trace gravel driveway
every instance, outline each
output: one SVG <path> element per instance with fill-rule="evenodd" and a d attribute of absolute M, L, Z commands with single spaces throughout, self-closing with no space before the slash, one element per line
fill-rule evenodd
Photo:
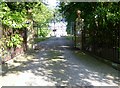
<path fill-rule="evenodd" d="M 14 63 L 18 64 L 20 64 L 15 67 L 13 63 L 13 69 L 11 66 L 11 69 L 7 70 L 0 79 L 2 79 L 0 83 L 4 86 L 68 86 L 92 86 L 89 88 L 91 88 L 94 86 L 118 86 L 119 82 L 118 83 L 119 75 L 118 77 L 119 72 L 111 67 L 103 63 L 84 53 L 79 50 L 73 50 L 75 49 L 71 48 L 72 42 L 64 37 L 58 37 L 60 38 L 54 37 L 51 38 L 45 41 L 38 43 L 37 48 L 35 51 L 31 52 L 16 58 L 14 62 Z"/>

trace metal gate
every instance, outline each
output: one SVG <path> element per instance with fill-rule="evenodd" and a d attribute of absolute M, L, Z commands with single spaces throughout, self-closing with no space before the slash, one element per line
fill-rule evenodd
<path fill-rule="evenodd" d="M 111 32 L 105 31 L 102 32 L 108 34 L 105 36 L 111 36 L 110 38 L 104 37 L 104 40 L 107 40 L 105 41 L 101 40 L 103 39 L 103 33 L 102 35 L 98 37 L 97 33 L 95 35 L 95 32 L 99 32 L 96 30 L 98 29 L 93 30 L 92 33 L 93 37 L 89 36 L 91 35 L 91 32 L 89 30 L 83 29 L 80 34 L 78 29 L 77 31 L 76 28 L 76 24 L 74 21 L 74 24 L 75 25 L 71 25 L 73 31 L 74 37 L 73 36 L 74 45 L 76 48 L 80 48 L 80 45 L 82 45 L 82 46 L 81 50 L 85 51 L 97 56 L 101 57 L 106 60 L 113 61 L 111 62 L 119 63 L 120 65 L 120 37 L 119 39 L 120 34 L 120 30 L 113 29 L 115 30 L 113 31 L 110 33 Z M 97 42 L 96 39 L 100 39 L 98 40 L 102 42 Z M 111 33 L 114 34 L 115 35 L 111 35 Z M 92 38 L 91 42 L 90 39 L 90 38 Z M 72 23 L 70 24 L 73 24 L 73 21 Z M 107 41 L 109 42 L 106 42 Z"/>

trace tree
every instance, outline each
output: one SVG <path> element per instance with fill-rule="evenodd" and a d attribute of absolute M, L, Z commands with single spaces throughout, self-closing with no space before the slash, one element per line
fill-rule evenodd
<path fill-rule="evenodd" d="M 84 19 L 84 25 L 85 23 L 84 29 L 85 35 L 87 35 L 85 46 L 86 47 L 92 46 L 97 47 L 96 50 L 95 49 L 92 49 L 96 52 L 100 51 L 101 53 L 103 52 L 99 50 L 101 49 L 102 47 L 103 51 L 107 48 L 110 49 L 114 49 L 116 53 L 116 51 L 118 51 L 120 43 L 120 37 L 119 39 L 120 31 L 120 2 L 71 2 L 67 3 L 61 2 L 59 8 L 60 6 L 60 12 L 64 13 L 64 18 L 65 16 L 67 23 L 68 21 L 68 30 L 70 29 L 69 26 L 71 26 L 70 22 L 75 22 L 76 17 L 77 19 L 76 12 L 78 9 L 82 11 L 81 17 Z"/>

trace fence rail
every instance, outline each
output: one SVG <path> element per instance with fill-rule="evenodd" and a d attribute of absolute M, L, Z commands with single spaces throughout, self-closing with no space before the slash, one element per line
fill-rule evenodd
<path fill-rule="evenodd" d="M 98 36 L 93 33 L 94 34 L 92 38 L 92 41 L 90 41 L 91 36 L 89 35 L 91 35 L 90 32 L 89 33 L 86 29 L 82 30 L 82 31 L 81 35 L 77 35 L 77 31 L 78 32 L 75 28 L 76 28 L 75 25 L 71 25 L 72 27 L 74 38 L 73 37 L 74 42 L 74 46 L 78 48 L 80 48 L 80 43 L 83 43 L 81 44 L 82 46 L 82 50 L 90 53 L 97 56 L 101 57 L 105 60 L 107 60 L 120 64 L 120 37 L 119 39 L 120 34 L 120 30 L 111 31 L 115 33 L 111 33 L 116 35 L 110 35 L 109 31 L 108 33 L 107 31 L 107 36 L 111 36 L 111 38 L 108 38 L 104 37 L 104 40 L 107 40 L 105 41 L 101 40 L 103 39 L 103 35 L 102 37 L 103 34 L 98 38 Z M 81 40 L 80 36 L 82 36 L 82 42 L 80 42 Z M 98 43 L 98 40 L 97 41 L 96 43 L 96 39 L 99 39 L 100 39 Z M 95 30 L 96 32 L 98 31 L 96 30 Z"/>

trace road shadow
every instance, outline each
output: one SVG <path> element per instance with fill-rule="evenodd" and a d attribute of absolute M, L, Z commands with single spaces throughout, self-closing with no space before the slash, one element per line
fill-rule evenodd
<path fill-rule="evenodd" d="M 103 83 L 103 85 L 107 84 L 110 85 L 111 83 L 112 82 L 116 84 L 120 83 L 119 82 L 118 79 L 119 81 L 118 71 L 109 67 L 103 63 L 97 61 L 97 60 L 90 56 L 85 54 L 85 53 L 75 49 L 74 49 L 71 44 L 73 43 L 69 40 L 66 40 L 65 37 L 60 37 L 62 38 L 52 38 L 46 41 L 37 44 L 38 49 L 37 49 L 33 52 L 27 52 L 27 54 L 28 56 L 34 53 L 34 55 L 31 60 L 25 61 L 20 61 L 18 60 L 14 63 L 20 63 L 20 65 L 12 69 L 8 69 L 10 70 L 3 74 L 3 77 L 7 75 L 7 74 L 19 72 L 24 72 L 29 71 L 33 74 L 38 77 L 42 76 L 46 78 L 43 80 L 54 82 L 56 86 L 62 86 L 60 85 L 67 86 L 90 86 L 87 88 L 94 88 L 94 85 L 100 85 L 99 83 Z M 99 84 L 92 84 L 94 83 L 98 83 Z"/>

